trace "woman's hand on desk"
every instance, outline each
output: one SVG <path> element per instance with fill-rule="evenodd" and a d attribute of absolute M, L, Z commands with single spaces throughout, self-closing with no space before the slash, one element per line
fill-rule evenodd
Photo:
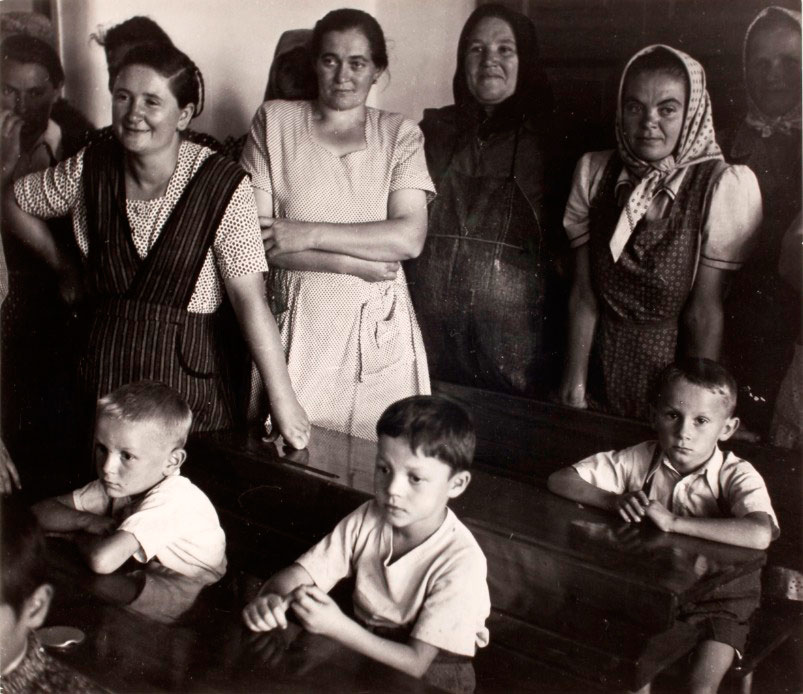
<path fill-rule="evenodd" d="M 286 443 L 296 449 L 304 449 L 308 445 L 311 433 L 311 426 L 307 414 L 296 398 L 295 393 L 291 392 L 282 397 L 271 400 L 271 415 Z"/>
<path fill-rule="evenodd" d="M 559 404 L 577 409 L 589 409 L 589 404 L 585 390 L 585 382 L 579 383 L 566 382 L 562 383 L 558 392 L 556 400 Z"/>

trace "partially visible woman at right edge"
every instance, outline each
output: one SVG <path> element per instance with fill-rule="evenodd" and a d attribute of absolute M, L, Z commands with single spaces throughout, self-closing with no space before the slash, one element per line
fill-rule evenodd
<path fill-rule="evenodd" d="M 458 42 L 457 65 L 453 81 L 454 105 L 425 111 L 422 123 L 428 167 L 439 194 L 430 206 L 427 241 L 420 257 L 406 264 L 412 297 L 423 334 L 432 378 L 522 395 L 545 397 L 557 384 L 547 382 L 557 371 L 556 346 L 548 343 L 546 330 L 563 310 L 551 311 L 547 295 L 554 286 L 548 250 L 545 195 L 546 143 L 549 139 L 552 93 L 540 63 L 536 29 L 527 16 L 492 3 L 477 8 L 466 21 Z"/>
<path fill-rule="evenodd" d="M 778 397 L 788 401 L 790 394 L 789 387 L 782 394 L 779 389 L 785 371 L 794 360 L 800 365 L 803 355 L 800 345 L 801 310 L 800 291 L 783 280 L 778 263 L 783 261 L 782 240 L 801 210 L 801 13 L 779 7 L 768 7 L 754 18 L 745 35 L 743 52 L 747 107 L 746 117 L 739 127 L 722 138 L 723 149 L 729 161 L 749 166 L 757 175 L 764 204 L 764 216 L 756 251 L 736 280 L 726 304 L 729 328 L 724 359 L 729 362 L 740 386 L 740 413 L 744 427 L 760 437 L 781 445 L 790 445 L 795 437 L 778 433 L 778 426 L 771 426 L 771 416 Z M 799 407 L 794 416 L 798 433 L 802 425 Z M 800 261 L 800 246 L 792 251 Z M 797 399 L 803 385 L 796 383 Z"/>
<path fill-rule="evenodd" d="M 747 257 L 761 219 L 761 199 L 755 175 L 745 166 L 727 166 L 716 142 L 703 67 L 689 55 L 667 46 L 653 45 L 638 52 L 625 67 L 620 83 L 616 122 L 617 150 L 585 153 L 577 166 L 563 222 L 575 253 L 575 270 L 569 308 L 569 345 L 560 398 L 565 405 L 581 408 L 589 407 L 589 390 L 604 410 L 624 417 L 647 418 L 651 383 L 662 368 L 682 355 L 719 359 L 723 332 L 723 297 L 729 271 L 738 269 Z"/>

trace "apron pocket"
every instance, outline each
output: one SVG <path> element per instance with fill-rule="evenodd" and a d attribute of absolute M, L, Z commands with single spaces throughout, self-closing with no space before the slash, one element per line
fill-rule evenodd
<path fill-rule="evenodd" d="M 408 333 L 402 328 L 410 322 L 406 303 L 398 300 L 394 284 L 382 294 L 373 296 L 361 307 L 359 333 L 360 381 L 364 381 L 402 363 L 406 354 L 410 359 L 410 350 L 405 348 L 405 339 Z"/>
<path fill-rule="evenodd" d="M 194 319 L 194 315 L 177 330 L 175 347 L 177 358 L 182 369 L 192 376 L 205 379 L 211 378 L 217 373 L 216 354 L 216 347 L 213 333 L 206 317 L 202 320 Z"/>

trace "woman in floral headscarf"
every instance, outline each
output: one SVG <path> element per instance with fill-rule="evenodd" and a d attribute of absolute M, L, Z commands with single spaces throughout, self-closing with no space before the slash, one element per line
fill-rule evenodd
<path fill-rule="evenodd" d="M 768 7 L 756 16 L 746 32 L 743 51 L 747 106 L 746 118 L 731 136 L 724 138 L 723 149 L 729 161 L 747 165 L 756 173 L 764 203 L 765 214 L 756 251 L 736 282 L 726 307 L 732 334 L 728 335 L 727 356 L 742 391 L 740 413 L 747 428 L 763 437 L 767 435 L 772 411 L 784 371 L 793 359 L 803 360 L 802 349 L 794 344 L 800 333 L 800 292 L 782 280 L 779 270 L 783 238 L 801 208 L 801 13 L 778 7 Z M 800 410 L 794 414 L 800 430 Z M 773 443 L 784 443 L 771 433 Z"/>
<path fill-rule="evenodd" d="M 569 349 L 560 394 L 562 403 L 575 407 L 589 407 L 588 391 L 608 412 L 631 417 L 647 417 L 651 381 L 663 366 L 680 356 L 719 357 L 723 328 L 722 296 L 726 273 L 739 268 L 746 258 L 761 217 L 761 200 L 756 178 L 747 167 L 726 165 L 716 141 L 703 68 L 695 59 L 673 48 L 655 45 L 641 50 L 628 63 L 621 78 L 616 122 L 617 150 L 585 153 L 577 165 L 563 222 L 575 253 L 575 273 L 570 299 Z M 594 345 L 594 367 L 589 380 L 589 363 Z"/>

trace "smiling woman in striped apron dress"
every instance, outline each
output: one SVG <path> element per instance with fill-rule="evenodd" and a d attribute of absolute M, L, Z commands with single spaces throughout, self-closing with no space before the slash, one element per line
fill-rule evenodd
<path fill-rule="evenodd" d="M 262 294 L 262 273 L 266 268 L 253 193 L 243 170 L 207 148 L 180 137 L 202 106 L 203 84 L 200 72 L 188 57 L 169 44 L 136 47 L 125 55 L 114 80 L 112 117 L 115 140 L 94 143 L 55 167 L 20 179 L 5 200 L 5 211 L 16 232 L 38 249 L 56 271 L 61 267 L 52 239 L 39 219 L 71 213 L 76 241 L 84 257 L 93 313 L 79 374 L 89 409 L 96 398 L 125 383 L 143 379 L 159 380 L 173 387 L 187 399 L 194 413 L 194 430 L 213 430 L 231 424 L 231 409 L 220 367 L 221 358 L 213 326 L 214 314 L 227 292 L 263 380 L 276 424 L 291 445 L 306 446 L 310 425 L 292 390 L 275 322 Z"/>

